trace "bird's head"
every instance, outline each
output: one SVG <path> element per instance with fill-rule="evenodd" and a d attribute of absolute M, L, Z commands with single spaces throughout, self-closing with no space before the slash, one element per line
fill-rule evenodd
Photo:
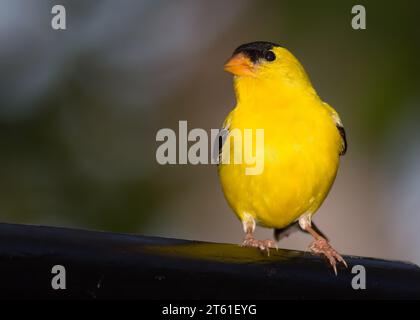
<path fill-rule="evenodd" d="M 244 44 L 238 47 L 234 52 L 232 56 L 227 62 L 224 67 L 225 71 L 232 73 L 234 75 L 235 87 L 238 95 L 243 96 L 245 91 L 249 92 L 253 87 L 262 92 L 265 88 L 272 93 L 278 92 L 282 95 L 282 91 L 294 88 L 307 90 L 312 93 L 314 90 L 305 71 L 302 66 L 292 53 L 285 48 L 275 43 L 269 42 L 259 41 Z"/>

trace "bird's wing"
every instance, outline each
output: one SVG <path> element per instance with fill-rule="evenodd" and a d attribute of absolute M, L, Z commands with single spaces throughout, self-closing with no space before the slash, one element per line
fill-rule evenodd
<path fill-rule="evenodd" d="M 340 156 L 345 154 L 347 151 L 347 144 L 346 133 L 345 129 L 342 125 L 338 124 L 337 123 L 337 128 L 341 136 L 342 140 L 342 147 L 340 152 Z"/>
<path fill-rule="evenodd" d="M 300 228 L 298 220 L 290 225 L 284 228 L 280 229 L 274 229 L 274 238 L 278 241 L 279 241 L 284 238 L 289 236 L 293 233 L 297 231 L 301 231 L 307 233 L 309 233 L 308 232 Z M 317 233 L 323 237 L 328 241 L 328 239 L 322 231 L 312 222 L 312 227 Z"/>
<path fill-rule="evenodd" d="M 232 113 L 228 115 L 228 116 L 225 120 L 221 129 L 216 137 L 217 140 L 215 141 L 214 146 L 213 155 L 217 158 L 214 158 L 218 160 L 217 163 L 219 165 L 222 159 L 221 158 L 223 147 L 226 140 L 228 136 Z"/>
<path fill-rule="evenodd" d="M 284 228 L 278 229 L 274 229 L 274 238 L 278 241 L 279 241 L 284 238 L 290 236 L 292 233 L 303 230 L 301 229 L 300 228 L 298 222 L 295 222 L 290 225 Z"/>
<path fill-rule="evenodd" d="M 342 145 L 340 152 L 340 156 L 345 154 L 347 150 L 347 145 L 346 132 L 342 122 L 337 112 L 331 106 L 326 103 L 324 103 L 325 106 L 330 113 L 333 120 L 336 125 L 337 128 L 341 137 Z"/>

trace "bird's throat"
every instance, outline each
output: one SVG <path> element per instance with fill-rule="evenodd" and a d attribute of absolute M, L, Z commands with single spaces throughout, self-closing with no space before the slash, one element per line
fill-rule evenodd
<path fill-rule="evenodd" d="M 253 77 L 234 77 L 234 85 L 237 103 L 243 105 L 255 106 L 255 105 L 263 107 L 288 105 L 297 99 L 317 97 L 315 90 L 310 86 L 303 86 L 281 81 L 271 81 Z"/>

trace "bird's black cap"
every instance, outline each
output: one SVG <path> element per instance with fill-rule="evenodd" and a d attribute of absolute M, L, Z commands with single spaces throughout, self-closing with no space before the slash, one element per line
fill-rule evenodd
<path fill-rule="evenodd" d="M 260 59 L 265 57 L 265 54 L 269 51 L 274 47 L 279 47 L 280 45 L 272 42 L 260 41 L 255 41 L 257 42 L 252 42 L 244 44 L 235 49 L 233 55 L 240 53 L 244 53 L 246 55 L 250 58 L 252 62 L 256 62 Z"/>

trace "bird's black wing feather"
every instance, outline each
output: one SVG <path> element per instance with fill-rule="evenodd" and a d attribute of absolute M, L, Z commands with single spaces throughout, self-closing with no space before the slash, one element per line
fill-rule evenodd
<path fill-rule="evenodd" d="M 227 128 L 223 128 L 221 129 L 220 129 L 219 133 L 216 137 L 216 141 L 214 144 L 213 157 L 218 160 L 217 163 L 217 165 L 219 165 L 222 159 L 221 158 L 223 146 L 229 133 L 228 129 Z"/>
<path fill-rule="evenodd" d="M 342 148 L 340 152 L 340 156 L 345 154 L 347 151 L 347 145 L 346 132 L 343 126 L 339 124 L 337 124 L 337 128 L 339 132 L 342 139 L 342 144 L 343 144 Z"/>
<path fill-rule="evenodd" d="M 293 233 L 297 231 L 302 230 L 299 226 L 298 222 L 295 222 L 290 225 L 284 228 L 278 229 L 274 229 L 274 239 L 275 237 L 276 241 L 279 241 L 284 238 L 289 236 Z"/>
<path fill-rule="evenodd" d="M 280 229 L 274 229 L 274 238 L 278 241 L 279 241 L 284 238 L 289 236 L 293 233 L 297 231 L 301 231 L 307 233 L 309 233 L 308 232 L 300 228 L 298 221 L 297 221 L 284 228 Z M 312 222 L 312 227 L 319 235 L 323 237 L 328 241 L 328 239 L 324 233 Z"/>

